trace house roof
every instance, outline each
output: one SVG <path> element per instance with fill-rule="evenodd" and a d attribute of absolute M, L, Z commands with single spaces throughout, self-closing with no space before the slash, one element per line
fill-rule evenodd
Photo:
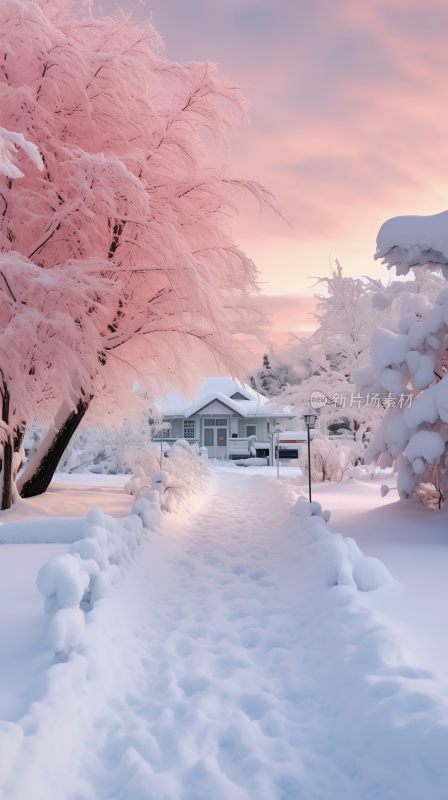
<path fill-rule="evenodd" d="M 203 382 L 192 399 L 179 394 L 173 394 L 158 402 L 162 417 L 179 416 L 188 418 L 202 410 L 212 402 L 217 401 L 223 404 L 233 412 L 242 417 L 268 417 L 277 418 L 286 417 L 293 418 L 294 414 L 289 408 L 275 409 L 271 406 L 269 399 L 260 394 L 248 385 L 229 377 L 208 377 Z M 244 399 L 232 399 L 232 395 L 237 393 L 243 395 Z"/>

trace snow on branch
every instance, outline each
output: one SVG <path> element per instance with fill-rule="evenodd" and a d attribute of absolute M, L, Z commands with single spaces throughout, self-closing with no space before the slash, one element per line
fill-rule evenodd
<path fill-rule="evenodd" d="M 394 217 L 388 220 L 382 225 L 377 236 L 377 246 L 375 258 L 380 259 L 388 268 L 395 267 L 399 275 L 406 275 L 412 267 L 421 266 L 432 266 L 441 268 L 446 278 L 448 275 L 448 210 L 438 214 L 425 216 L 414 215 Z"/>
<path fill-rule="evenodd" d="M 29 141 L 20 133 L 8 131 L 4 128 L 0 127 L 0 173 L 11 179 L 23 178 L 24 174 L 17 166 L 15 162 L 20 150 L 23 151 L 38 170 L 42 171 L 44 166 L 40 153 L 36 145 Z"/>

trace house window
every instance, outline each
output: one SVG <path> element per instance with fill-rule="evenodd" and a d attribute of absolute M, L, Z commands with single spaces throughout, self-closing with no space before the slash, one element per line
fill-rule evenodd
<path fill-rule="evenodd" d="M 184 420 L 184 434 L 183 434 L 185 439 L 194 439 L 195 437 L 195 421 L 193 420 Z"/>
<path fill-rule="evenodd" d="M 204 418 L 204 426 L 207 427 L 226 427 L 227 425 L 227 420 L 224 418 Z"/>
<path fill-rule="evenodd" d="M 256 424 L 249 424 L 245 426 L 246 432 L 246 437 L 255 436 L 257 432 L 257 428 Z"/>

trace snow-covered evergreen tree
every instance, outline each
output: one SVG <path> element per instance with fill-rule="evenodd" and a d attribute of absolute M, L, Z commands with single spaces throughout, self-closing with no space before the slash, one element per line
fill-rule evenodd
<path fill-rule="evenodd" d="M 276 351 L 272 350 L 270 354 L 264 353 L 261 368 L 252 375 L 249 380 L 251 386 L 260 393 L 268 397 L 273 397 L 277 396 L 283 392 L 287 386 L 296 385 L 301 380 L 299 376 L 295 371 L 292 365 L 279 355 Z"/>
<path fill-rule="evenodd" d="M 436 274 L 419 271 L 417 280 L 409 284 L 403 284 L 397 316 L 375 331 L 371 340 L 371 366 L 359 372 L 356 379 L 359 390 L 385 390 L 410 399 L 389 410 L 369 446 L 365 456 L 370 460 L 376 460 L 383 466 L 395 465 L 398 470 L 398 490 L 401 497 L 417 497 L 431 507 L 440 507 L 446 503 L 448 496 L 448 338 L 448 289 L 439 290 L 445 282 Z M 415 267 L 429 266 L 432 270 L 446 266 L 444 262 L 448 253 L 446 231 L 447 213 L 428 218 L 397 218 L 384 224 L 378 235 L 376 257 L 403 274 Z M 422 290 L 418 293 L 410 293 L 409 288 L 418 285 Z"/>

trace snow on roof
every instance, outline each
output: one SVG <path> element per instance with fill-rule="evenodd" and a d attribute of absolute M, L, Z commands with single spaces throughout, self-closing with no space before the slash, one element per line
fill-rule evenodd
<path fill-rule="evenodd" d="M 204 380 L 193 398 L 188 398 L 180 394 L 173 394 L 160 400 L 159 405 L 163 417 L 176 416 L 190 417 L 214 401 L 219 401 L 236 413 L 243 417 L 266 416 L 275 417 L 294 416 L 289 409 L 276 410 L 271 408 L 269 399 L 260 394 L 250 386 L 230 377 L 209 377 Z M 248 399 L 231 399 L 235 393 L 239 393 Z"/>
<path fill-rule="evenodd" d="M 377 236 L 377 248 L 374 258 L 381 259 L 390 268 L 395 265 L 398 274 L 406 274 L 411 267 L 431 264 L 435 264 L 446 268 L 448 264 L 448 210 L 438 214 L 425 216 L 414 215 L 395 217 L 388 220 L 381 226 Z"/>

